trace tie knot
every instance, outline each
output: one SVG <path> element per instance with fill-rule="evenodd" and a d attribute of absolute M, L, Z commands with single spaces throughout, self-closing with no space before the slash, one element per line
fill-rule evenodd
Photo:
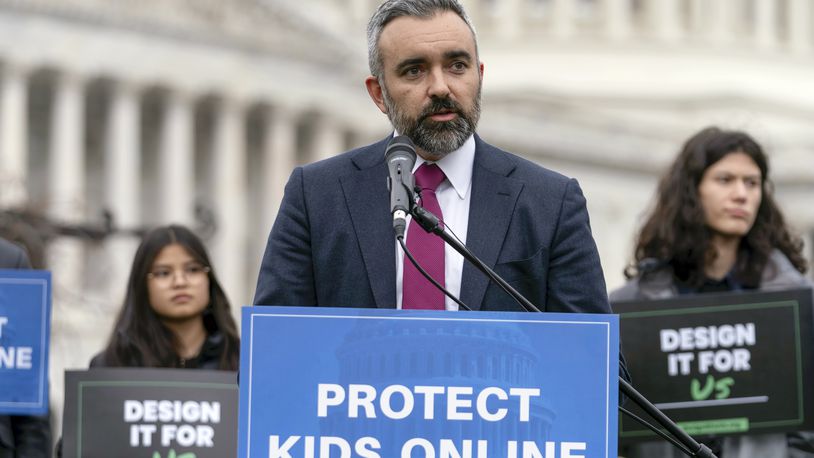
<path fill-rule="evenodd" d="M 445 174 L 436 164 L 424 163 L 416 171 L 414 175 L 416 184 L 423 190 L 428 190 L 434 192 L 445 178 Z"/>

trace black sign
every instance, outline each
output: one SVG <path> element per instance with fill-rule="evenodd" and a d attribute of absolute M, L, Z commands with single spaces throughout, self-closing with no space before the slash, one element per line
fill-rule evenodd
<path fill-rule="evenodd" d="M 235 372 L 168 369 L 128 369 L 94 369 L 86 371 L 66 371 L 65 407 L 63 421 L 63 457 L 70 458 L 222 458 L 236 455 L 238 390 Z"/>
<path fill-rule="evenodd" d="M 729 435 L 801 430 L 814 428 L 814 361 L 812 357 L 812 290 L 806 289 L 793 291 L 691 295 L 666 300 L 617 302 L 613 304 L 614 311 L 620 314 L 620 332 L 623 349 L 635 388 L 692 436 Z M 654 434 L 626 416 L 620 419 L 620 438 L 627 441 L 653 438 Z M 631 402 L 626 406 L 641 416 L 647 416 Z"/>

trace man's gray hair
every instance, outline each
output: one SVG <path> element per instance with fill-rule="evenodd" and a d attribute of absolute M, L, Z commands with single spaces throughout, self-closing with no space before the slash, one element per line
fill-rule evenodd
<path fill-rule="evenodd" d="M 429 18 L 441 12 L 451 11 L 458 15 L 467 25 L 472 33 L 477 54 L 477 41 L 474 27 L 460 2 L 456 0 L 385 0 L 377 9 L 368 23 L 367 32 L 368 53 L 370 73 L 380 81 L 383 75 L 383 66 L 379 46 L 379 39 L 383 29 L 393 19 L 406 16 L 410 17 Z"/>

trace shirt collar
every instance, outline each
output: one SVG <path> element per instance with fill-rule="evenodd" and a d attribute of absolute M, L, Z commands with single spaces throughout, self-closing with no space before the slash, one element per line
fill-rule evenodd
<path fill-rule="evenodd" d="M 464 199 L 469 191 L 472 179 L 472 173 L 474 164 L 475 150 L 476 148 L 473 134 L 464 143 L 461 147 L 451 152 L 437 162 L 435 162 L 444 173 L 447 179 L 458 195 L 460 199 Z M 423 160 L 419 155 L 413 169 L 413 174 L 424 162 L 431 162 Z"/>

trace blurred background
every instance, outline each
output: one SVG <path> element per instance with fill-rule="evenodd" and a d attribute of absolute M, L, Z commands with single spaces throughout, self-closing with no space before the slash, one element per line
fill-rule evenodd
<path fill-rule="evenodd" d="M 368 73 L 364 29 L 377 0 L 0 0 L 0 229 L 3 235 L 26 245 L 37 267 L 53 270 L 54 292 L 51 358 L 52 407 L 57 433 L 60 429 L 64 368 L 84 368 L 106 341 L 123 296 L 130 264 L 140 234 L 150 226 L 174 222 L 191 226 L 206 240 L 219 276 L 235 308 L 250 303 L 266 239 L 291 169 L 385 137 L 391 131 L 387 120 L 369 99 L 362 81 Z M 814 0 L 464 0 L 478 32 L 485 74 L 480 135 L 489 142 L 579 180 L 584 190 L 609 289 L 621 286 L 641 214 L 649 207 L 657 180 L 686 138 L 709 124 L 749 131 L 769 152 L 776 194 L 789 222 L 805 240 L 810 260 L 814 221 Z"/>

